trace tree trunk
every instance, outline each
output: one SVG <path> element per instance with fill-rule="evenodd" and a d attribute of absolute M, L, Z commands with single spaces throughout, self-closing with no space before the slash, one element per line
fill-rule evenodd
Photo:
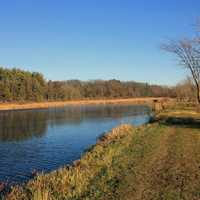
<path fill-rule="evenodd" d="M 197 101 L 200 106 L 200 88 L 198 83 L 196 81 L 196 85 L 197 95 Z"/>

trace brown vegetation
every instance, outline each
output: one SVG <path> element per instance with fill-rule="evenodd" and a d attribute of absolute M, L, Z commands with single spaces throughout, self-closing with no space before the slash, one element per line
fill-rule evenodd
<path fill-rule="evenodd" d="M 138 98 L 120 99 L 114 99 L 90 100 L 82 100 L 66 101 L 48 102 L 29 103 L 0 103 L 0 110 L 11 110 L 36 109 L 53 107 L 57 107 L 71 105 L 86 105 L 105 104 L 146 104 L 151 105 L 154 101 L 155 99 L 159 101 L 160 102 L 172 101 L 172 99 L 168 98 L 161 98 L 163 97 L 157 98 L 152 98 L 148 97 L 150 98 Z"/>

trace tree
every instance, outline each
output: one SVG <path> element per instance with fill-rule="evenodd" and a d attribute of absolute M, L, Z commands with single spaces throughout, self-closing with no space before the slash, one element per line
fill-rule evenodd
<path fill-rule="evenodd" d="M 42 74 L 36 72 L 32 72 L 21 70 L 16 68 L 8 69 L 0 67 L 0 102 L 5 102 L 9 101 L 18 102 L 25 102 L 29 101 L 33 102 L 38 101 L 51 101 L 70 100 L 91 99 L 114 98 L 126 98 L 137 97 L 156 96 L 154 97 L 163 96 L 169 97 L 173 94 L 171 90 L 163 86 L 150 85 L 146 83 L 140 83 L 132 81 L 125 82 L 113 79 L 114 80 L 101 80 L 81 81 L 77 80 L 57 81 L 46 81 Z"/>
<path fill-rule="evenodd" d="M 179 101 L 190 102 L 195 100 L 196 98 L 195 92 L 195 88 L 192 80 L 188 76 L 188 78 L 182 81 L 175 86 L 174 89 L 176 96 L 176 97 Z"/>
<path fill-rule="evenodd" d="M 193 38 L 195 39 L 185 39 L 177 41 L 172 41 L 167 44 L 162 45 L 162 49 L 163 49 L 174 54 L 179 58 L 180 64 L 189 70 L 193 79 L 196 89 L 196 95 L 198 103 L 200 104 L 200 43 L 198 38 Z"/>

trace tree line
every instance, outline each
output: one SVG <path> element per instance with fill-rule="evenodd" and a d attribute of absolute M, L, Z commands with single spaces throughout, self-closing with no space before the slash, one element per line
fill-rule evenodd
<path fill-rule="evenodd" d="M 12 69 L 2 68 L 1 66 L 0 71 L 0 101 L 3 102 L 45 101 L 73 100 L 88 99 L 113 98 L 122 98 L 145 97 L 174 97 L 175 95 L 174 89 L 166 86 L 152 85 L 145 83 L 140 83 L 132 81 L 120 81 L 115 79 L 106 81 L 104 80 L 82 81 L 78 80 L 54 81 L 47 81 L 41 73 L 35 72 L 24 71 L 24 70 L 14 68 Z"/>

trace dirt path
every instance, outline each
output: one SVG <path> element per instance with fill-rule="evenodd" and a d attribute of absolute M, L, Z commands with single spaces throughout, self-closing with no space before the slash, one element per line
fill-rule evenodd
<path fill-rule="evenodd" d="M 170 199 L 179 200 L 195 200 L 200 199 L 200 131 L 197 129 L 191 129 L 175 127 L 167 127 L 161 128 L 160 133 L 154 139 L 145 137 L 143 144 L 143 147 L 150 148 L 151 150 L 147 152 L 141 160 L 137 160 L 136 164 L 134 167 L 134 175 L 129 174 L 129 176 L 125 177 L 125 185 L 130 185 L 131 187 L 127 188 L 123 188 L 119 199 L 148 200 L 172 200 Z M 154 131 L 158 133 L 158 130 Z"/>

